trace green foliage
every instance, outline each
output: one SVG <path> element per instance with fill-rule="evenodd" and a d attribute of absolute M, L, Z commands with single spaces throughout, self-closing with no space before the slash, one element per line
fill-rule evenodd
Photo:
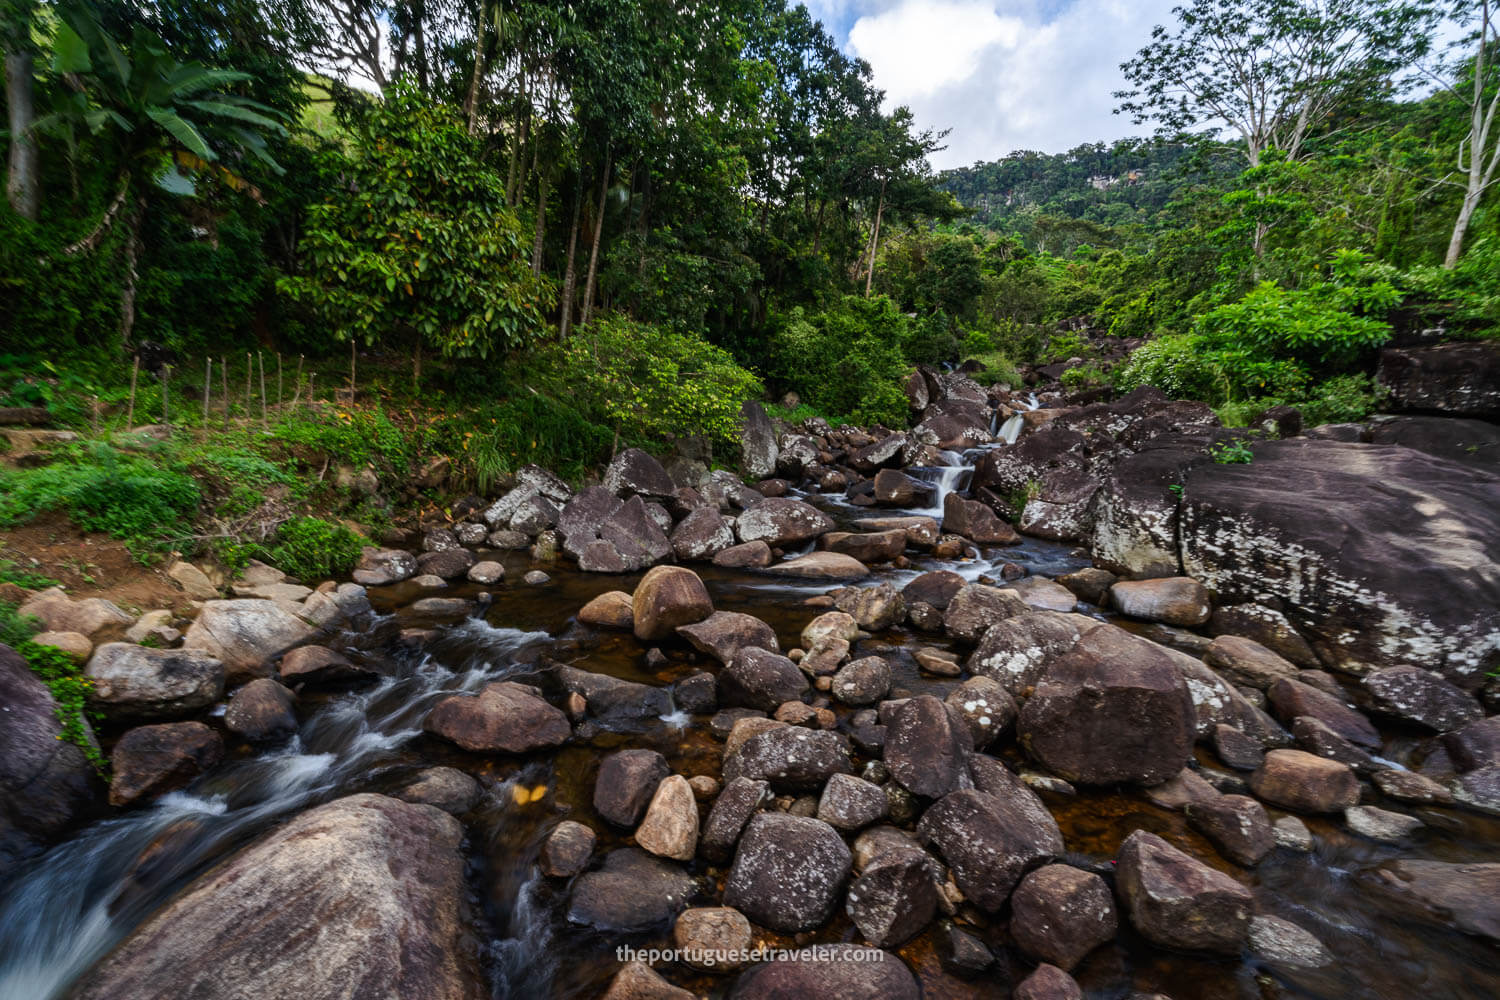
<path fill-rule="evenodd" d="M 771 362 L 780 381 L 797 391 L 801 398 L 822 412 L 839 415 L 856 423 L 881 423 L 891 426 L 903 426 L 909 405 L 899 385 L 909 369 L 902 352 L 909 333 L 909 322 L 886 296 L 865 299 L 847 295 L 820 312 L 810 313 L 799 306 L 782 319 L 771 343 Z"/>
<path fill-rule="evenodd" d="M 981 368 L 973 374 L 973 378 L 982 385 L 1006 384 L 1018 389 L 1023 383 L 1022 377 L 1011 359 L 1003 351 L 990 351 L 970 359 L 980 364 Z"/>
<path fill-rule="evenodd" d="M 404 473 L 412 457 L 410 444 L 403 432 L 392 423 L 382 408 L 342 407 L 324 406 L 307 413 L 290 414 L 273 427 L 272 434 L 275 439 L 287 444 L 308 449 L 357 468 L 372 464 L 380 472 Z"/>
<path fill-rule="evenodd" d="M 1153 386 L 1171 397 L 1221 402 L 1228 397 L 1228 378 L 1223 368 L 1204 352 L 1202 340 L 1196 335 L 1179 335 L 1162 336 L 1138 348 L 1115 373 L 1116 383 L 1120 389 L 1128 391 L 1146 385 Z"/>
<path fill-rule="evenodd" d="M 1237 439 L 1220 441 L 1210 447 L 1208 453 L 1217 464 L 1249 464 L 1253 462 L 1254 456 L 1247 443 L 1242 440 Z"/>
<path fill-rule="evenodd" d="M 0 558 L 0 583 L 9 583 L 28 590 L 40 590 L 59 585 L 59 581 L 27 568 L 11 559 Z"/>
<path fill-rule="evenodd" d="M 55 703 L 55 711 L 61 725 L 59 738 L 77 745 L 96 769 L 103 773 L 108 765 L 93 738 L 87 718 L 87 700 L 93 684 L 68 655 L 56 648 L 35 643 L 32 638 L 41 628 L 36 619 L 18 615 L 15 605 L 0 601 L 0 643 L 15 650 L 50 691 Z"/>
<path fill-rule="evenodd" d="M 124 455 L 104 445 L 72 451 L 64 460 L 43 467 L 0 472 L 0 525 L 22 523 L 47 510 L 62 510 L 83 530 L 104 532 L 124 541 L 138 558 L 145 560 L 171 540 L 184 537 L 200 499 L 197 483 L 180 468 L 159 465 L 147 458 Z"/>
<path fill-rule="evenodd" d="M 1380 398 L 1372 377 L 1362 372 L 1331 377 L 1292 395 L 1264 395 L 1218 405 L 1216 411 L 1225 427 L 1247 427 L 1253 419 L 1268 408 L 1280 405 L 1296 406 L 1301 412 L 1304 426 L 1311 427 L 1329 423 L 1345 423 L 1362 421 L 1377 409 Z"/>
<path fill-rule="evenodd" d="M 364 540 L 345 526 L 314 517 L 297 517 L 284 522 L 278 527 L 272 543 L 263 550 L 265 560 L 290 575 L 304 581 L 313 581 L 348 573 L 359 560 Z"/>
<path fill-rule="evenodd" d="M 1399 293 L 1386 281 L 1363 287 L 1316 283 L 1299 290 L 1288 290 L 1264 281 L 1237 303 L 1219 307 L 1200 318 L 1198 329 L 1206 345 L 1216 350 L 1242 350 L 1252 357 L 1286 359 L 1314 368 L 1337 368 L 1354 362 L 1363 353 L 1378 347 L 1390 337 L 1390 327 L 1385 321 L 1358 314 L 1354 310 L 1389 308 L 1399 301 Z"/>
<path fill-rule="evenodd" d="M 469 463 L 476 487 L 481 494 L 489 494 L 500 479 L 527 464 L 536 463 L 568 479 L 578 480 L 608 455 L 613 436 L 610 429 L 592 421 L 566 400 L 524 391 L 500 404 L 472 415 L 473 430 L 464 433 L 462 450 Z"/>

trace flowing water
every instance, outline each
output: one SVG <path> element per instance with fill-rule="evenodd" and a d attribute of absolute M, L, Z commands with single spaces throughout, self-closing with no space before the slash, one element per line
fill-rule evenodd
<path fill-rule="evenodd" d="M 381 617 L 345 641 L 382 657 L 388 677 L 363 690 L 303 700 L 301 732 L 289 745 L 267 752 L 243 750 L 187 789 L 89 827 L 0 880 L 0 1000 L 46 1000 L 65 996 L 72 983 L 149 914 L 195 877 L 280 821 L 313 805 L 353 792 L 398 790 L 425 767 L 453 764 L 473 774 L 486 790 L 483 802 L 465 817 L 473 908 L 495 997 L 596 997 L 614 972 L 617 945 L 664 946 L 666 935 L 607 936 L 567 924 L 567 885 L 539 876 L 536 861 L 542 838 L 563 817 L 577 818 L 600 831 L 599 854 L 624 842 L 591 814 L 592 788 L 599 758 L 620 746 L 648 746 L 664 752 L 678 773 L 718 775 L 718 747 L 703 719 L 672 710 L 625 733 L 598 729 L 553 752 L 521 760 L 466 754 L 421 732 L 421 720 L 439 698 L 507 677 L 538 681 L 540 654 L 628 680 L 664 686 L 702 667 L 683 650 L 671 650 L 664 668 L 646 667 L 643 647 L 627 635 L 596 633 L 573 620 L 578 607 L 604 590 L 633 589 L 637 577 L 594 576 L 557 568 L 546 587 L 499 587 L 486 619 L 442 623 L 420 649 L 393 642 L 415 590 L 399 586 L 371 593 Z M 1166 953 L 1143 943 L 1123 920 L 1118 941 L 1095 951 L 1074 973 L 1092 998 L 1161 992 L 1179 1000 L 1276 997 L 1363 998 L 1500 996 L 1500 954 L 1491 945 L 1387 912 L 1364 887 L 1364 872 L 1393 857 L 1423 857 L 1449 861 L 1494 860 L 1500 821 L 1449 809 L 1414 810 L 1429 825 L 1404 848 L 1385 846 L 1349 834 L 1338 823 L 1309 820 L 1319 846 L 1309 855 L 1279 849 L 1249 872 L 1227 864 L 1182 819 L 1129 790 L 1083 790 L 1071 797 L 1045 793 L 1074 858 L 1107 868 L 1122 838 L 1136 828 L 1150 829 L 1240 879 L 1254 891 L 1260 911 L 1284 916 L 1315 934 L 1339 957 L 1335 966 L 1316 972 L 1294 972 L 1253 960 L 1218 960 Z M 796 645 L 801 627 L 818 611 L 802 603 L 833 585 L 797 583 L 709 567 L 701 571 L 719 609 L 751 612 L 771 624 L 785 649 Z M 1031 540 L 955 564 L 918 556 L 910 567 L 876 574 L 899 585 L 925 569 L 951 568 L 974 580 L 1010 560 L 1049 577 L 1086 564 L 1085 557 L 1066 546 Z M 944 970 L 934 930 L 898 950 L 919 976 L 927 997 L 1005 997 L 1007 981 L 996 973 L 965 981 Z M 898 688 L 941 695 L 952 685 L 920 674 L 910 653 L 924 645 L 947 646 L 940 638 L 896 630 L 860 648 L 890 658 Z M 1018 979 L 1027 968 L 1009 949 L 1003 921 L 969 926 L 1008 959 Z M 1384 752 L 1400 764 L 1416 766 L 1422 741 L 1396 733 Z M 961 488 L 968 460 L 927 471 L 938 490 Z M 725 871 L 698 863 L 690 867 L 705 887 L 695 902 L 712 903 Z M 699 992 L 722 996 L 732 979 L 682 975 L 667 971 Z M 832 497 L 812 497 L 842 521 L 871 514 Z M 812 940 L 856 940 L 846 919 L 838 917 Z M 508 579 L 519 580 L 525 560 L 511 557 Z M 1012 747 L 1005 753 L 1013 767 L 1024 764 Z"/>

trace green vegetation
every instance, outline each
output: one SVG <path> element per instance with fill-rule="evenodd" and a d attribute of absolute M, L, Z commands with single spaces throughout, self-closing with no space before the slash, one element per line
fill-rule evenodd
<path fill-rule="evenodd" d="M 296 517 L 283 522 L 278 527 L 272 543 L 264 551 L 266 561 L 292 576 L 304 581 L 317 581 L 328 577 L 347 574 L 359 560 L 364 541 L 347 527 L 314 517 Z"/>
<path fill-rule="evenodd" d="M 32 638 L 41 628 L 36 619 L 19 615 L 14 605 L 0 601 L 0 644 L 11 647 L 24 659 L 53 695 L 61 728 L 59 738 L 77 745 L 96 769 L 102 773 L 108 765 L 94 739 L 88 721 L 87 700 L 92 684 L 83 674 L 81 668 L 59 649 L 36 644 Z"/>

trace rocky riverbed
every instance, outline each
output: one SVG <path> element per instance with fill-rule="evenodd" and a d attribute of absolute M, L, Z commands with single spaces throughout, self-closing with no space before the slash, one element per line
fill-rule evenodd
<path fill-rule="evenodd" d="M 0 823 L 0 997 L 941 997 L 1495 996 L 1500 918 L 1500 490 L 1493 424 L 1423 416 L 1305 429 L 1286 413 L 1249 432 L 1222 429 L 1208 409 L 1145 390 L 1094 405 L 983 388 L 961 374 L 919 371 L 908 384 L 913 430 L 774 426 L 754 404 L 745 409 L 745 477 L 623 451 L 596 484 L 576 492 L 544 469 L 526 468 L 506 494 L 457 503 L 448 518 L 369 550 L 351 580 L 305 586 L 261 565 L 223 588 L 191 566 L 173 573 L 201 604 L 189 622 L 43 592 L 28 601 L 56 644 L 86 661 L 114 769 L 106 790 L 76 748 L 60 742 L 47 691 L 1 650 L 0 782 L 8 791 Z M 621 948 L 679 952 L 640 962 Z"/>

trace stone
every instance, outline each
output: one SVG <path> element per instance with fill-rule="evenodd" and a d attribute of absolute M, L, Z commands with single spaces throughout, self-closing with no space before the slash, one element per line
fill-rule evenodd
<path fill-rule="evenodd" d="M 1442 735 L 1439 740 L 1459 772 L 1476 770 L 1500 764 L 1500 716 L 1493 716 L 1486 719 L 1473 722 L 1459 729 Z"/>
<path fill-rule="evenodd" d="M 962 643 L 976 644 L 989 627 L 1009 618 L 1026 613 L 1031 609 L 1017 593 L 979 584 L 968 584 L 954 595 L 946 608 L 944 616 L 944 630 L 952 638 Z"/>
<path fill-rule="evenodd" d="M 1371 839 L 1388 843 L 1400 843 L 1406 840 L 1417 830 L 1425 826 L 1420 819 L 1371 806 L 1351 806 L 1344 811 L 1345 822 L 1352 832 Z"/>
<path fill-rule="evenodd" d="M 872 656 L 853 661 L 845 665 L 834 675 L 830 691 L 837 700 L 845 705 L 858 706 L 874 704 L 883 698 L 890 690 L 892 675 L 889 663 L 881 657 Z"/>
<path fill-rule="evenodd" d="M 831 917 L 852 866 L 852 855 L 837 832 L 827 824 L 816 819 L 773 813 L 759 813 L 751 819 L 739 842 L 725 886 L 724 901 L 764 927 L 789 934 L 815 929 Z"/>
<path fill-rule="evenodd" d="M 694 714 L 706 714 L 714 712 L 719 707 L 717 685 L 717 680 L 713 674 L 706 672 L 698 672 L 680 680 L 673 688 L 673 704 L 680 710 Z"/>
<path fill-rule="evenodd" d="M 699 847 L 700 853 L 710 862 L 721 863 L 729 860 L 743 830 L 750 820 L 772 797 L 769 782 L 741 777 L 728 781 L 720 793 L 702 826 Z"/>
<path fill-rule="evenodd" d="M 929 647 L 916 650 L 913 655 L 923 673 L 944 677 L 957 677 L 964 671 L 954 652 Z"/>
<path fill-rule="evenodd" d="M 1077 604 L 1077 598 L 1071 591 L 1051 580 L 1041 577 L 1029 577 L 1010 584 L 1006 589 L 1019 595 L 1028 607 L 1043 610 L 1065 613 L 1074 611 Z"/>
<path fill-rule="evenodd" d="M 1224 763 L 1236 770 L 1249 772 L 1256 769 L 1263 762 L 1265 750 L 1260 742 L 1248 736 L 1238 729 L 1223 723 L 1215 724 L 1212 737 L 1215 752 Z"/>
<path fill-rule="evenodd" d="M 687 990 L 674 986 L 642 961 L 633 961 L 625 964 L 612 980 L 609 987 L 602 996 L 600 1000 L 693 1000 L 694 994 Z"/>
<path fill-rule="evenodd" d="M 74 601 L 59 587 L 51 587 L 26 599 L 16 610 L 20 617 L 35 617 L 41 621 L 45 631 L 79 633 L 96 642 L 119 637 L 134 623 L 134 619 L 111 601 L 101 598 L 91 598 Z"/>
<path fill-rule="evenodd" d="M 1102 605 L 1111 586 L 1117 579 L 1115 574 L 1099 567 L 1089 567 L 1056 577 L 1056 582 L 1067 588 L 1081 601 L 1096 605 Z"/>
<path fill-rule="evenodd" d="M 1100 876 L 1063 864 L 1049 864 L 1035 870 L 1020 881 L 1011 897 L 1011 935 L 1024 953 L 1070 972 L 1094 949 L 1114 939 L 1118 928 L 1118 920 L 1111 891 Z"/>
<path fill-rule="evenodd" d="M 1262 960 L 1285 969 L 1315 969 L 1332 965 L 1335 959 L 1329 949 L 1311 933 L 1291 922 L 1272 915 L 1259 914 L 1251 918 L 1248 938 L 1251 951 Z"/>
<path fill-rule="evenodd" d="M 450 548 L 426 552 L 417 557 L 417 572 L 425 576 L 435 576 L 444 580 L 455 580 L 466 577 L 469 570 L 477 561 L 473 553 L 463 548 Z"/>
<path fill-rule="evenodd" d="M 892 852 L 881 855 L 866 865 L 847 891 L 846 911 L 860 933 L 870 944 L 884 948 L 899 947 L 923 931 L 936 915 L 939 905 L 939 894 L 933 878 L 931 859 L 919 850 L 915 852 Z"/>
<path fill-rule="evenodd" d="M 633 599 L 633 630 L 638 640 L 656 641 L 672 636 L 677 627 L 702 621 L 713 613 L 713 604 L 701 579 L 692 570 L 674 566 L 660 566 L 648 571 L 637 586 Z"/>
<path fill-rule="evenodd" d="M 798 727 L 781 726 L 750 737 L 733 757 L 739 769 L 735 776 L 768 781 L 777 791 L 817 791 L 833 775 L 838 773 L 849 774 L 853 770 L 848 750 L 843 739 L 835 733 Z M 730 771 L 726 764 L 725 778 L 730 779 Z"/>
<path fill-rule="evenodd" d="M 757 646 L 743 646 L 718 676 L 720 703 L 727 706 L 744 706 L 771 713 L 784 702 L 800 700 L 809 689 L 807 677 L 790 659 Z"/>
<path fill-rule="evenodd" d="M 933 798 L 940 798 L 964 786 L 967 778 L 966 761 L 974 746 L 969 727 L 961 714 L 930 694 L 906 700 L 892 712 L 887 726 L 884 759 L 893 779 L 913 794 Z"/>
<path fill-rule="evenodd" d="M 1283 678 L 1270 687 L 1267 696 L 1278 717 L 1289 723 L 1299 717 L 1308 717 L 1318 720 L 1343 739 L 1366 749 L 1378 750 L 1383 745 L 1379 732 L 1361 713 L 1333 695 L 1290 678 Z"/>
<path fill-rule="evenodd" d="M 881 506 L 899 508 L 912 508 L 925 506 L 930 500 L 934 491 L 931 485 L 919 481 L 896 469 L 883 469 L 875 474 L 871 488 L 875 503 Z"/>
<path fill-rule="evenodd" d="M 223 739 L 208 726 L 196 721 L 143 726 L 129 730 L 117 741 L 110 758 L 112 776 L 109 795 L 110 805 L 127 806 L 145 798 L 152 798 L 187 785 L 220 762 L 223 754 Z"/>
<path fill-rule="evenodd" d="M 636 748 L 618 751 L 601 762 L 594 789 L 593 804 L 596 812 L 608 822 L 617 826 L 631 828 L 638 824 L 653 798 L 660 782 L 670 775 L 670 769 L 664 757 L 654 750 Z"/>
<path fill-rule="evenodd" d="M 1044 963 L 1039 966 L 1017 986 L 1012 995 L 1013 1000 L 1082 1000 L 1083 993 L 1077 982 L 1066 972 L 1054 965 Z"/>
<path fill-rule="evenodd" d="M 1279 818 L 1272 824 L 1277 846 L 1306 853 L 1311 852 L 1315 845 L 1314 838 L 1304 822 L 1296 817 L 1287 815 Z"/>
<path fill-rule="evenodd" d="M 906 616 L 906 609 L 902 594 L 886 581 L 873 587 L 861 588 L 845 588 L 835 594 L 835 606 L 850 615 L 860 628 L 872 632 L 885 631 L 902 622 Z"/>
<path fill-rule="evenodd" d="M 1361 774 L 1371 773 L 1381 767 L 1369 753 L 1355 746 L 1328 727 L 1325 723 L 1309 716 L 1300 716 L 1292 724 L 1292 737 L 1296 747 L 1309 753 L 1346 765 Z"/>
<path fill-rule="evenodd" d="M 937 540 L 940 534 L 937 520 L 926 516 L 910 516 L 908 517 L 884 517 L 859 519 L 853 522 L 853 527 L 860 531 L 875 532 L 896 529 L 904 531 L 907 536 L 907 544 L 920 548 L 930 548 Z"/>
<path fill-rule="evenodd" d="M 1184 810 L 1190 825 L 1209 839 L 1223 856 L 1239 865 L 1250 867 L 1258 863 L 1275 847 L 1275 835 L 1269 818 L 1262 804 L 1244 795 L 1224 794 L 1208 800 L 1187 803 Z"/>
<path fill-rule="evenodd" d="M 1162 947 L 1237 956 L 1247 943 L 1253 901 L 1250 892 L 1238 882 L 1183 853 L 1155 834 L 1138 829 L 1123 842 L 1118 855 L 1116 886 L 1132 924 L 1146 939 Z"/>
<path fill-rule="evenodd" d="M 675 632 L 698 651 L 711 656 L 722 664 L 730 663 L 740 651 L 746 648 L 757 648 L 773 653 L 779 653 L 779 646 L 774 630 L 764 622 L 748 614 L 718 611 L 699 622 L 678 627 Z"/>
<path fill-rule="evenodd" d="M 1476 417 L 1494 421 L 1500 418 L 1500 353 L 1491 342 L 1446 343 L 1428 347 L 1389 348 L 1382 351 L 1376 378 L 1378 383 L 1389 395 L 1393 409 Z"/>
<path fill-rule="evenodd" d="M 945 704 L 960 715 L 968 724 L 974 748 L 981 749 L 993 742 L 1015 722 L 1018 712 L 1015 700 L 997 681 L 985 676 L 976 676 L 968 679 L 948 694 L 944 700 Z"/>
<path fill-rule="evenodd" d="M 816 508 L 799 500 L 783 498 L 769 498 L 754 504 L 743 512 L 736 521 L 736 532 L 741 542 L 764 541 L 770 548 L 784 547 L 811 540 L 834 529 L 835 525 L 831 518 Z"/>
<path fill-rule="evenodd" d="M 852 557 L 828 551 L 810 553 L 765 567 L 766 572 L 776 575 L 804 579 L 857 580 L 869 575 L 869 568 Z"/>
<path fill-rule="evenodd" d="M 570 738 L 572 731 L 565 714 L 538 696 L 534 689 L 511 682 L 491 682 L 477 696 L 454 695 L 439 701 L 423 723 L 424 730 L 444 738 L 471 752 L 497 752 L 520 754 L 561 745 Z"/>
<path fill-rule="evenodd" d="M 578 619 L 582 623 L 601 627 L 617 629 L 633 629 L 634 619 L 632 595 L 623 591 L 608 591 L 590 600 L 579 610 Z"/>
<path fill-rule="evenodd" d="M 720 551 L 713 556 L 711 561 L 716 566 L 731 568 L 763 568 L 769 566 L 773 560 L 770 546 L 764 541 L 758 539 L 753 541 L 731 546 Z"/>
<path fill-rule="evenodd" d="M 1018 733 L 1023 746 L 1042 766 L 1071 782 L 1090 784 L 1136 783 L 1154 786 L 1179 772 L 1190 759 L 1196 732 L 1196 712 L 1187 684 L 1168 651 L 1113 628 L 1101 627 L 1082 635 L 1073 649 L 1053 662 L 1018 716 Z"/>
<path fill-rule="evenodd" d="M 617 454 L 606 469 L 603 478 L 603 485 L 622 499 L 635 495 L 656 499 L 671 499 L 677 488 L 661 463 L 647 453 L 637 448 L 628 448 Z"/>
<path fill-rule="evenodd" d="M 993 795 L 977 789 L 963 789 L 949 793 L 926 810 L 916 829 L 922 841 L 933 846 L 952 869 L 953 877 L 967 899 L 986 912 L 998 912 L 1026 872 L 1062 854 L 1065 845 L 1055 822 L 1043 807 L 1038 811 L 1035 797 Z"/>
<path fill-rule="evenodd" d="M 225 668 L 219 660 L 186 650 L 162 650 L 125 643 L 106 643 L 95 650 L 84 670 L 84 675 L 91 683 L 89 700 L 112 715 L 126 718 L 159 719 L 181 717 L 207 707 L 223 697 L 225 685 Z"/>
<path fill-rule="evenodd" d="M 673 928 L 673 944 L 681 954 L 681 962 L 692 967 L 713 973 L 729 973 L 743 966 L 753 944 L 752 927 L 744 915 L 733 907 L 691 907 L 679 914 Z"/>
<path fill-rule="evenodd" d="M 460 816 L 468 812 L 478 804 L 483 794 L 478 782 L 467 774 L 452 767 L 431 767 L 420 771 L 413 782 L 397 793 L 396 797 L 406 802 L 432 806 L 455 816 Z"/>
<path fill-rule="evenodd" d="M 1372 696 L 1374 711 L 1402 721 L 1418 725 L 1440 733 L 1458 729 L 1484 717 L 1484 711 L 1475 697 L 1433 673 L 1415 666 L 1404 665 L 1373 672 L 1362 678 L 1361 685 Z"/>
<path fill-rule="evenodd" d="M 583 873 L 574 880 L 567 916 L 569 921 L 606 932 L 637 933 L 665 927 L 685 906 L 695 889 L 694 881 L 679 865 L 653 856 L 637 848 L 624 848 L 609 852 L 600 869 Z"/>
<path fill-rule="evenodd" d="M 854 832 L 879 821 L 887 815 L 888 804 L 885 792 L 879 786 L 849 774 L 834 774 L 829 778 L 818 803 L 817 818 L 843 832 Z"/>
<path fill-rule="evenodd" d="M 1385 769 L 1375 771 L 1370 778 L 1382 794 L 1397 801 L 1415 805 L 1450 804 L 1453 798 L 1450 792 L 1440 784 L 1420 774 L 1404 770 Z"/>
<path fill-rule="evenodd" d="M 987 506 L 979 501 L 966 499 L 955 492 L 944 497 L 942 525 L 944 531 L 956 533 L 979 545 L 1010 545 L 1019 544 L 1021 540 L 1013 527 L 999 517 Z"/>
<path fill-rule="evenodd" d="M 1148 799 L 1162 808 L 1172 810 L 1182 810 L 1191 802 L 1211 800 L 1222 794 L 1195 771 L 1186 768 L 1170 779 L 1158 785 L 1148 787 L 1143 791 Z"/>
<path fill-rule="evenodd" d="M 1182 577 L 1118 581 L 1109 588 L 1110 601 L 1119 611 L 1131 617 L 1173 625 L 1190 627 L 1204 624 L 1210 619 L 1211 607 L 1208 592 L 1198 580 Z"/>
<path fill-rule="evenodd" d="M 692 789 L 687 780 L 679 775 L 670 775 L 658 784 L 641 825 L 636 829 L 635 838 L 638 845 L 655 855 L 681 861 L 690 861 L 696 852 L 699 824 L 697 807 Z"/>
<path fill-rule="evenodd" d="M 469 567 L 466 575 L 468 580 L 483 585 L 491 585 L 499 582 L 505 578 L 505 568 L 501 563 L 491 560 L 483 560 Z"/>
<path fill-rule="evenodd" d="M 1280 680 L 1294 678 L 1298 671 L 1297 666 L 1254 640 L 1234 635 L 1220 635 L 1213 639 L 1204 656 L 1205 662 L 1233 683 L 1263 690 L 1267 689 Z"/>
<path fill-rule="evenodd" d="M 285 686 L 269 678 L 258 678 L 241 687 L 230 698 L 224 717 L 226 728 L 253 743 L 279 742 L 296 734 L 298 726 L 295 710 L 296 696 Z"/>
<path fill-rule="evenodd" d="M 849 943 L 812 945 L 787 957 L 780 957 L 741 974 L 729 996 L 729 1000 L 789 1000 L 793 998 L 836 998 L 840 1000 L 920 1000 L 922 992 L 906 964 L 894 954 Z"/>
<path fill-rule="evenodd" d="M 96 772 L 80 747 L 62 738 L 62 727 L 52 693 L 17 652 L 0 644 L 0 747 L 0 865 L 10 872 L 12 865 L 89 815 L 98 801 L 100 785 Z M 83 738 L 92 744 L 93 734 L 85 719 Z"/>
<path fill-rule="evenodd" d="M 1014 697 L 1025 697 L 1039 683 L 1051 662 L 1074 647 L 1079 637 L 1079 625 L 1074 617 L 1028 609 L 1013 616 L 996 622 L 985 630 L 967 664 L 970 673 L 995 680 Z"/>
<path fill-rule="evenodd" d="M 87 636 L 77 632 L 43 631 L 31 637 L 31 641 L 36 645 L 56 649 L 65 654 L 76 664 L 85 664 L 90 658 L 94 649 L 94 644 Z M 127 641 L 133 643 L 139 642 L 145 637 L 133 638 L 127 633 Z"/>
<path fill-rule="evenodd" d="M 753 479 L 764 479 L 774 474 L 780 450 L 778 446 L 774 428 L 763 407 L 753 400 L 746 400 L 741 407 L 741 465 L 747 476 Z"/>
<path fill-rule="evenodd" d="M 297 647 L 289 651 L 282 657 L 278 667 L 278 674 L 283 683 L 288 685 L 307 684 L 315 687 L 351 683 L 369 679 L 375 676 L 375 672 L 350 662 L 345 656 L 324 646 L 309 645 Z"/>
<path fill-rule="evenodd" d="M 785 728 L 788 724 L 781 720 L 766 717 L 763 713 L 756 712 L 752 715 L 735 720 L 731 729 L 725 738 L 724 759 L 726 763 L 733 758 L 750 738 L 773 729 Z"/>
<path fill-rule="evenodd" d="M 234 684 L 269 674 L 269 663 L 286 650 L 315 638 L 315 630 L 273 602 L 253 598 L 205 602 L 197 619 L 185 634 L 182 650 L 201 654 L 220 661 L 223 665 L 226 683 Z"/>
<path fill-rule="evenodd" d="M 486 541 L 489 531 L 484 524 L 469 522 L 462 522 L 454 526 L 454 534 L 461 545 L 471 548 L 478 547 Z M 556 510 L 553 506 L 553 523 L 555 523 Z"/>
<path fill-rule="evenodd" d="M 466 940 L 463 828 L 456 820 L 436 809 L 377 795 L 354 795 L 303 812 L 210 870 L 141 924 L 82 981 L 76 993 L 87 1000 L 159 996 L 326 1000 L 356 996 L 421 997 L 431 1000 L 478 1000 L 490 994 Z"/>
<path fill-rule="evenodd" d="M 180 560 L 173 563 L 167 570 L 167 575 L 177 583 L 189 597 L 195 600 L 206 601 L 217 599 L 219 595 L 218 590 L 203 571 L 193 564 Z"/>
<path fill-rule="evenodd" d="M 802 631 L 800 635 L 801 646 L 805 649 L 810 650 L 818 646 L 821 641 L 829 638 L 853 641 L 858 637 L 859 628 L 853 617 L 841 611 L 829 611 L 814 618 Z"/>
<path fill-rule="evenodd" d="M 941 611 L 945 611 L 954 597 L 967 585 L 967 581 L 957 573 L 945 570 L 939 570 L 920 574 L 905 585 L 902 590 L 902 596 L 909 603 L 923 602 Z"/>
<path fill-rule="evenodd" d="M 1398 859 L 1365 873 L 1360 880 L 1402 916 L 1413 917 L 1483 938 L 1491 942 L 1500 942 L 1500 863 L 1449 863 L 1428 860 Z"/>
<path fill-rule="evenodd" d="M 671 532 L 669 538 L 675 557 L 682 561 L 708 561 L 736 544 L 735 536 L 730 521 L 722 516 L 715 507 L 699 507 L 688 514 Z"/>
<path fill-rule="evenodd" d="M 906 532 L 900 529 L 890 529 L 882 532 L 859 533 L 833 532 L 820 536 L 819 545 L 827 550 L 852 557 L 866 564 L 889 562 L 902 556 L 907 544 Z"/>
<path fill-rule="evenodd" d="M 594 831 L 584 824 L 565 819 L 555 827 L 543 841 L 539 855 L 539 864 L 544 874 L 553 878 L 571 878 L 584 870 L 590 861 L 597 839 Z"/>
<path fill-rule="evenodd" d="M 1359 796 L 1358 780 L 1352 770 L 1346 765 L 1298 750 L 1278 749 L 1267 753 L 1265 761 L 1251 777 L 1250 784 L 1256 796 L 1272 804 L 1298 812 L 1315 813 L 1338 812 L 1357 803 Z"/>

